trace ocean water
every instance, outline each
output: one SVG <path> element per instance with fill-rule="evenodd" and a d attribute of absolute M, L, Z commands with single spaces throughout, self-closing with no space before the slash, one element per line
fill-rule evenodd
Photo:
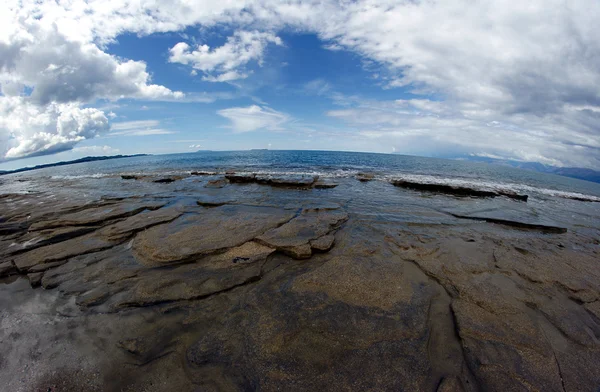
<path fill-rule="evenodd" d="M 373 172 L 377 180 L 406 179 L 421 182 L 461 185 L 484 189 L 501 189 L 536 195 L 540 197 L 581 197 L 600 202 L 600 184 L 559 176 L 482 163 L 388 154 L 318 151 L 287 151 L 253 150 L 254 151 L 204 152 L 136 157 L 92 162 L 42 169 L 3 177 L 2 193 L 27 191 L 27 179 L 37 179 L 50 178 L 57 179 L 98 178 L 127 174 L 184 175 L 196 170 L 224 173 L 229 170 L 267 174 L 294 174 L 317 175 L 323 178 L 350 178 L 361 172 Z"/>

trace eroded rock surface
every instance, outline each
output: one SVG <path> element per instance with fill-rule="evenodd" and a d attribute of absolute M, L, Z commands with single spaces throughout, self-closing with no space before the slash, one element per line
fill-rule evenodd
<path fill-rule="evenodd" d="M 315 177 L 278 178 L 229 173 L 227 179 L 183 181 L 180 194 L 166 194 L 164 185 L 144 181 L 144 195 L 90 199 L 67 190 L 65 194 L 0 196 L 0 304 L 4 312 L 0 322 L 0 382 L 10 390 L 129 390 L 262 390 L 501 391 L 524 390 L 563 391 L 596 390 L 600 381 L 600 280 L 600 228 L 585 222 L 568 226 L 556 216 L 545 216 L 535 204 L 499 199 L 438 198 L 433 202 L 409 196 L 378 180 L 363 186 L 351 178 L 335 191 L 322 191 Z M 224 186 L 230 182 L 250 182 L 264 186 Z M 600 216 L 600 211 L 588 209 L 589 216 Z M 361 192 L 342 192 L 356 185 Z"/>
<path fill-rule="evenodd" d="M 521 201 L 528 201 L 528 195 L 521 194 L 511 191 L 479 189 L 463 186 L 412 181 L 404 180 L 393 180 L 392 183 L 394 186 L 416 190 L 449 194 L 457 196 L 484 197 L 495 197 L 502 196 Z"/>

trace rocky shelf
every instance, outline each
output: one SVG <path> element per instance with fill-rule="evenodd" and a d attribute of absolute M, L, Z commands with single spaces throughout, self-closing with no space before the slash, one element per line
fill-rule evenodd
<path fill-rule="evenodd" d="M 288 390 L 429 390 L 433 391 L 594 390 L 600 383 L 600 256 L 595 229 L 546 224 L 532 204 L 499 199 L 434 198 L 435 205 L 379 181 L 364 186 L 351 178 L 334 191 L 322 191 L 316 177 L 271 177 L 230 173 L 224 178 L 207 173 L 168 187 L 145 177 L 140 195 L 100 198 L 87 186 L 85 194 L 64 186 L 47 193 L 2 196 L 0 207 L 0 306 L 2 313 L 0 380 L 7 390 Z M 474 197 L 498 197 L 467 188 L 418 188 Z M 114 177 L 115 186 L 122 187 L 124 180 Z M 436 208 L 443 203 L 454 203 L 452 208 Z M 497 224 L 477 224 L 471 220 L 483 220 Z"/>

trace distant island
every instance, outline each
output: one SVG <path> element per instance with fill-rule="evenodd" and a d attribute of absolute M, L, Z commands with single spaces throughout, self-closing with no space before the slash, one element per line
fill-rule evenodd
<path fill-rule="evenodd" d="M 138 157 L 151 155 L 149 154 L 136 154 L 132 155 L 125 155 L 103 156 L 90 156 L 70 161 L 63 161 L 54 163 L 46 164 L 39 165 L 12 170 L 6 171 L 0 170 L 0 175 L 4 175 L 11 174 L 28 171 L 40 169 L 51 167 L 62 166 L 80 163 L 108 160 L 112 159 L 125 158 Z"/>
<path fill-rule="evenodd" d="M 523 162 L 511 160 L 497 159 L 485 157 L 467 157 L 466 160 L 477 162 L 483 162 L 498 165 L 513 167 L 531 171 L 553 174 L 587 181 L 600 183 L 600 171 L 585 168 L 567 167 L 560 167 L 542 164 L 535 162 Z"/>

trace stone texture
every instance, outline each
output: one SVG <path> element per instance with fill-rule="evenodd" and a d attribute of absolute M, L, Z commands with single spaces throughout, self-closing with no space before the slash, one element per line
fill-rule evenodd
<path fill-rule="evenodd" d="M 312 253 L 310 242 L 330 233 L 348 218 L 345 212 L 337 210 L 324 211 L 304 211 L 297 217 L 280 227 L 271 230 L 256 238 L 258 242 L 275 248 L 295 258 L 309 258 Z"/>
<path fill-rule="evenodd" d="M 157 209 L 165 205 L 165 202 L 155 201 L 128 201 L 104 206 L 93 207 L 80 211 L 63 215 L 58 219 L 38 222 L 31 225 L 30 230 L 34 231 L 59 227 L 72 226 L 88 226 L 116 219 L 128 217 L 139 213 L 147 209 L 152 210 Z"/>
<path fill-rule="evenodd" d="M 140 261 L 147 265 L 161 265 L 189 260 L 237 246 L 249 241 L 265 232 L 286 222 L 293 217 L 293 213 L 281 209 L 266 207 L 236 206 L 223 206 L 210 209 L 198 214 L 191 214 L 185 215 L 168 224 L 158 226 L 145 231 L 136 237 L 133 244 L 133 248 Z"/>

